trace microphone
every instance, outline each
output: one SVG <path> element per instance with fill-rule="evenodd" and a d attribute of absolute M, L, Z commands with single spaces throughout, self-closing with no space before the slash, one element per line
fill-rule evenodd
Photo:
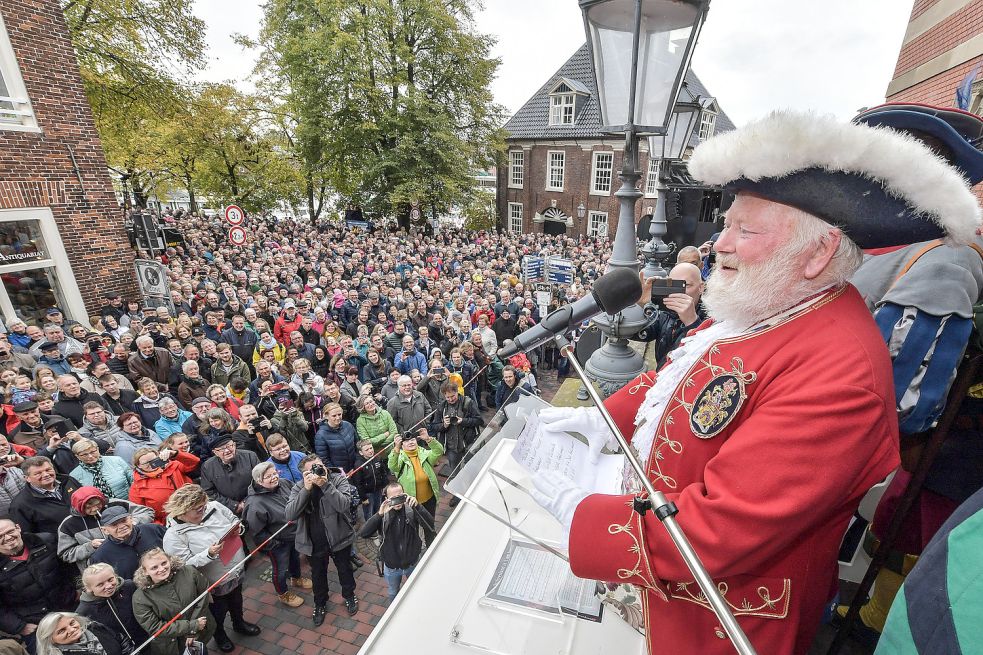
<path fill-rule="evenodd" d="M 498 356 L 503 359 L 531 350 L 551 340 L 558 334 L 562 334 L 600 313 L 615 314 L 637 302 L 642 292 L 641 283 L 636 273 L 630 269 L 617 269 L 599 277 L 594 284 L 590 295 L 580 299 L 549 314 L 538 324 L 516 337 L 512 343 L 499 349 Z"/>

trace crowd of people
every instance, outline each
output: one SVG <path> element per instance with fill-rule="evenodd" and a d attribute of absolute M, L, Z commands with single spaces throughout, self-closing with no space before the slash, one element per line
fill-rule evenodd
<path fill-rule="evenodd" d="M 127 655 L 153 634 L 150 653 L 172 655 L 211 640 L 225 653 L 235 648 L 228 631 L 253 636 L 262 630 L 243 616 L 243 560 L 257 547 L 272 564 L 272 585 L 281 604 L 299 608 L 312 593 L 314 626 L 322 625 L 328 608 L 328 560 L 335 565 L 347 613 L 359 611 L 354 570 L 368 562 L 354 547 L 359 534 L 380 544 L 379 570 L 393 599 L 434 535 L 441 480 L 460 464 L 492 412 L 538 389 L 536 375 L 566 367 L 562 356 L 549 348 L 501 361 L 497 350 L 539 321 L 542 313 L 583 296 L 608 257 L 606 240 L 451 231 L 428 237 L 411 233 L 352 233 L 336 226 L 254 219 L 251 244 L 239 249 L 228 244 L 220 221 L 189 214 L 173 219 L 185 241 L 161 256 L 170 274 L 171 306 L 156 307 L 109 291 L 97 316 L 67 317 L 60 307 L 48 308 L 41 324 L 12 320 L 0 336 L 0 387 L 4 413 L 0 436 L 0 628 L 16 651 Z M 519 273 L 523 255 L 552 255 L 572 258 L 576 277 L 547 307 L 539 307 Z"/>

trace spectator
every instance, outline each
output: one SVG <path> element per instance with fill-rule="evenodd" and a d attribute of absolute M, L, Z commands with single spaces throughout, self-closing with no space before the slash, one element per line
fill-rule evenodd
<path fill-rule="evenodd" d="M 421 527 L 429 536 L 431 542 L 435 532 L 433 516 L 410 495 L 406 493 L 398 481 L 385 486 L 386 499 L 371 517 L 367 519 L 360 532 L 362 538 L 370 538 L 379 533 L 381 542 L 380 549 L 380 558 L 383 563 L 383 574 L 387 582 L 390 602 L 394 600 L 400 589 L 403 577 L 408 578 L 414 571 L 422 550 Z"/>
<path fill-rule="evenodd" d="M 269 330 L 260 330 L 258 334 L 258 340 L 252 358 L 254 365 L 264 360 L 264 353 L 268 352 L 272 354 L 273 363 L 280 364 L 284 361 L 286 348 L 283 344 L 277 342 Z M 271 362 L 266 363 L 271 364 Z"/>
<path fill-rule="evenodd" d="M 70 475 L 82 485 L 95 487 L 107 497 L 113 498 L 126 499 L 133 480 L 131 465 L 121 458 L 113 455 L 102 455 L 95 441 L 83 438 L 76 441 L 71 447 L 79 462 L 78 466 L 72 470 Z"/>
<path fill-rule="evenodd" d="M 669 279 L 684 282 L 686 286 L 684 293 L 672 293 L 662 299 L 660 304 L 654 304 L 652 300 L 652 289 L 654 278 L 643 280 L 643 290 L 638 302 L 652 317 L 639 335 L 639 340 L 656 343 L 656 359 L 659 368 L 664 363 L 669 353 L 676 348 L 687 333 L 701 324 L 706 318 L 706 314 L 701 305 L 700 301 L 705 285 L 699 268 L 691 263 L 679 263 L 669 271 Z"/>
<path fill-rule="evenodd" d="M 141 555 L 152 549 L 162 547 L 165 528 L 159 524 L 150 522 L 135 524 L 135 518 L 126 507 L 118 505 L 107 506 L 98 516 L 105 538 L 96 548 L 90 558 L 91 563 L 108 563 L 125 580 L 131 580 L 138 566 Z"/>
<path fill-rule="evenodd" d="M 356 405 L 359 415 L 355 425 L 358 440 L 368 440 L 375 448 L 380 449 L 391 444 L 398 432 L 398 428 L 391 414 L 386 410 L 379 407 L 375 399 L 371 396 L 361 396 L 358 400 Z"/>
<path fill-rule="evenodd" d="M 0 631 L 21 637 L 29 650 L 33 650 L 36 628 L 48 611 L 68 610 L 75 607 L 75 591 L 70 579 L 63 574 L 61 563 L 57 556 L 55 533 L 39 534 L 30 532 L 8 519 L 0 519 Z"/>
<path fill-rule="evenodd" d="M 255 365 L 256 378 L 249 384 L 249 394 L 250 402 L 254 402 L 259 398 L 263 382 L 268 381 L 274 384 L 284 382 L 284 378 L 277 373 L 274 372 L 271 364 L 263 360 L 258 360 Z"/>
<path fill-rule="evenodd" d="M 194 400 L 199 397 L 205 396 L 209 385 L 208 381 L 201 376 L 198 361 L 188 360 L 181 363 L 181 370 L 177 392 L 178 399 L 184 408 L 190 408 Z"/>
<path fill-rule="evenodd" d="M 210 499 L 219 503 L 236 515 L 242 516 L 246 496 L 252 480 L 251 473 L 252 469 L 259 461 L 255 453 L 249 450 L 239 450 L 231 435 L 226 435 L 215 440 L 211 446 L 213 456 L 201 465 L 201 486 Z"/>
<path fill-rule="evenodd" d="M 241 378 L 249 382 L 252 378 L 248 365 L 240 358 L 234 354 L 230 345 L 226 343 L 219 343 L 216 347 L 217 359 L 211 369 L 211 379 L 213 384 L 217 384 L 223 387 L 227 386 L 233 378 Z"/>
<path fill-rule="evenodd" d="M 181 432 L 189 435 L 193 435 L 198 433 L 202 425 L 208 410 L 212 408 L 212 403 L 206 396 L 201 396 L 193 399 L 190 407 L 192 414 L 185 422 L 182 426 Z"/>
<path fill-rule="evenodd" d="M 314 345 L 306 341 L 303 332 L 296 330 L 290 333 L 289 342 L 291 347 L 296 348 L 299 357 L 306 360 L 310 363 L 313 363 L 315 353 L 315 349 Z"/>
<path fill-rule="evenodd" d="M 223 342 L 229 344 L 232 348 L 233 354 L 245 362 L 251 362 L 252 358 L 257 342 L 257 337 L 254 331 L 247 328 L 244 316 L 237 314 L 232 316 L 231 325 L 222 332 L 221 338 Z"/>
<path fill-rule="evenodd" d="M 24 457 L 12 449 L 6 438 L 0 435 L 0 518 L 7 518 L 10 503 L 24 488 L 27 483 L 23 472 L 20 468 L 20 464 L 24 461 Z"/>
<path fill-rule="evenodd" d="M 288 441 L 282 434 L 275 433 L 266 441 L 270 456 L 269 461 L 276 467 L 279 477 L 284 480 L 294 483 L 300 482 L 303 478 L 299 468 L 299 462 L 308 453 L 291 450 Z"/>
<path fill-rule="evenodd" d="M 472 399 L 460 394 L 457 385 L 451 382 L 446 382 L 441 389 L 442 398 L 437 407 L 429 430 L 443 446 L 447 456 L 449 469 L 453 472 L 459 465 L 467 451 L 475 441 L 483 425 L 483 421 L 475 403 Z M 453 505 L 457 505 L 456 498 L 451 501 Z"/>
<path fill-rule="evenodd" d="M 388 404 L 386 408 L 393 418 L 401 434 L 416 433 L 426 428 L 425 424 L 431 412 L 431 407 L 421 392 L 414 390 L 412 378 L 407 375 L 401 375 L 398 380 L 398 394 Z"/>
<path fill-rule="evenodd" d="M 110 565 L 103 563 L 89 565 L 82 573 L 82 592 L 76 613 L 96 621 L 115 633 L 124 653 L 130 653 L 149 637 L 137 621 L 133 613 L 132 598 L 136 588 L 131 579 L 122 579 Z"/>
<path fill-rule="evenodd" d="M 357 446 L 359 454 L 355 462 L 354 474 L 350 478 L 357 491 L 360 500 L 364 519 L 368 520 L 371 515 L 378 511 L 382 501 L 382 493 L 390 478 L 387 467 L 387 459 L 384 452 L 377 454 L 370 441 L 364 440 L 358 442 Z"/>
<path fill-rule="evenodd" d="M 141 394 L 133 403 L 133 411 L 140 415 L 141 420 L 146 427 L 152 428 L 161 417 L 159 406 L 160 401 L 164 398 L 173 398 L 167 394 L 161 393 L 157 384 L 151 378 L 141 378 L 136 383 Z"/>
<path fill-rule="evenodd" d="M 287 346 L 289 342 L 290 333 L 300 329 L 303 320 L 296 310 L 296 305 L 293 300 L 289 299 L 283 303 L 283 310 L 280 316 L 276 319 L 273 332 L 273 335 L 277 342 Z"/>
<path fill-rule="evenodd" d="M 113 449 L 119 438 L 121 430 L 116 424 L 116 416 L 110 413 L 104 405 L 93 401 L 88 401 L 83 406 L 83 424 L 79 432 L 81 436 L 107 445 Z"/>
<path fill-rule="evenodd" d="M 99 378 L 98 381 L 102 399 L 108 408 L 110 413 L 116 416 L 120 416 L 124 413 L 133 411 L 133 406 L 139 395 L 134 391 L 122 388 L 116 374 L 106 373 Z"/>
<path fill-rule="evenodd" d="M 66 357 L 60 350 L 58 344 L 50 341 L 45 341 L 39 345 L 36 352 L 38 353 L 38 364 L 49 368 L 55 373 L 59 375 L 68 374 L 71 370 L 71 366 Z"/>
<path fill-rule="evenodd" d="M 56 415 L 46 419 L 44 426 L 44 433 L 47 440 L 47 445 L 37 451 L 37 455 L 48 458 L 53 464 L 59 474 L 68 474 L 77 466 L 79 462 L 72 449 L 74 442 L 82 438 L 77 431 L 70 429 L 74 426 L 66 419 Z M 108 451 L 108 445 L 98 442 L 100 449 Z"/>
<path fill-rule="evenodd" d="M 46 615 L 37 626 L 36 637 L 36 655 L 124 655 L 123 649 L 115 633 L 99 623 L 81 616 L 73 612 L 53 612 Z"/>
<path fill-rule="evenodd" d="M 54 409 L 55 413 L 70 420 L 74 425 L 76 429 L 82 427 L 84 415 L 83 407 L 88 402 L 94 402 L 108 409 L 101 397 L 96 394 L 87 392 L 80 387 L 78 380 L 74 375 L 63 375 L 58 378 L 58 399 L 55 404 Z"/>
<path fill-rule="evenodd" d="M 134 480 L 129 493 L 129 498 L 131 502 L 151 508 L 155 513 L 154 522 L 163 525 L 166 517 L 164 507 L 167 500 L 175 490 L 192 483 L 190 475 L 199 465 L 199 458 L 188 452 L 174 451 L 164 448 L 159 450 L 152 448 L 140 448 L 133 454 Z"/>
<path fill-rule="evenodd" d="M 181 652 L 194 640 L 206 645 L 216 631 L 215 619 L 208 610 L 208 581 L 205 575 L 193 566 L 186 566 L 182 558 L 168 556 L 161 548 L 146 552 L 141 558 L 140 566 L 134 576 L 135 591 L 132 599 L 133 614 L 143 630 L 149 634 L 158 634 L 148 648 L 149 655 L 174 655 Z M 219 643 L 219 648 L 228 653 L 232 648 L 222 649 L 223 643 Z M 172 618 L 179 615 L 179 619 L 171 622 Z"/>
<path fill-rule="evenodd" d="M 224 410 L 232 417 L 234 421 L 239 421 L 240 417 L 240 409 L 242 403 L 228 395 L 224 387 L 219 384 L 213 384 L 206 388 L 205 396 L 211 401 L 212 407 Z"/>
<path fill-rule="evenodd" d="M 363 388 L 359 378 L 359 371 L 357 367 L 353 366 L 348 366 L 345 372 L 345 380 L 338 386 L 341 393 L 357 400 L 362 394 Z"/>
<path fill-rule="evenodd" d="M 270 420 L 259 415 L 255 407 L 251 405 L 243 405 L 240 409 L 240 421 L 232 436 L 240 447 L 251 451 L 264 458 L 266 457 L 265 440 L 267 435 L 272 433 L 272 424 Z"/>
<path fill-rule="evenodd" d="M 536 392 L 523 380 L 521 375 L 511 364 L 504 367 L 502 374 L 502 381 L 496 390 L 495 399 L 495 404 L 497 409 L 502 410 L 510 404 L 517 402 L 521 395 L 532 395 Z"/>
<path fill-rule="evenodd" d="M 305 359 L 297 359 L 294 364 L 294 372 L 290 379 L 290 388 L 298 395 L 306 392 L 319 396 L 324 394 L 324 379 L 312 372 L 310 362 Z"/>
<path fill-rule="evenodd" d="M 242 525 L 237 516 L 222 504 L 208 499 L 201 486 L 189 484 L 174 492 L 164 507 L 168 515 L 167 530 L 164 536 L 164 551 L 201 570 L 211 585 L 228 575 L 211 593 L 210 610 L 216 622 L 215 639 L 221 651 L 228 652 L 235 648 L 225 632 L 224 623 L 227 615 L 231 615 L 233 630 L 239 634 L 255 636 L 261 633 L 260 627 L 245 620 L 243 613 L 242 580 L 242 568 L 239 564 L 246 558 L 241 545 L 227 563 L 218 557 L 223 547 L 223 539 L 231 529 Z"/>
<path fill-rule="evenodd" d="M 407 375 L 414 369 L 418 370 L 424 375 L 427 371 L 427 363 L 426 356 L 418 351 L 412 336 L 407 335 L 402 338 L 402 349 L 396 356 L 393 365 L 401 374 Z"/>
<path fill-rule="evenodd" d="M 36 456 L 27 459 L 20 465 L 28 485 L 14 498 L 9 507 L 9 517 L 28 533 L 56 535 L 60 524 L 70 513 L 70 497 L 81 485 L 69 475 L 56 474 L 54 467 L 47 457 Z"/>
<path fill-rule="evenodd" d="M 118 417 L 116 422 L 120 432 L 113 452 L 125 462 L 132 463 L 134 453 L 141 448 L 155 448 L 161 444 L 161 439 L 156 432 L 144 426 L 139 415 L 134 412 L 127 412 Z"/>
<path fill-rule="evenodd" d="M 15 415 L 19 422 L 17 426 L 10 434 L 11 443 L 30 447 L 37 450 L 45 447 L 47 441 L 44 436 L 43 421 L 37 402 L 26 402 L 14 405 L 13 410 Z"/>
<path fill-rule="evenodd" d="M 153 338 L 147 334 L 136 338 L 137 352 L 130 355 L 127 361 L 129 372 L 128 378 L 136 383 L 144 377 L 153 380 L 160 389 L 166 389 L 169 382 L 170 372 L 173 365 L 173 359 L 171 355 L 166 349 L 156 346 Z"/>
<path fill-rule="evenodd" d="M 285 520 L 296 521 L 295 546 L 298 552 L 307 556 L 311 567 L 314 601 L 313 622 L 316 627 L 322 625 L 325 617 L 329 590 L 327 575 L 327 558 L 331 558 L 337 570 L 345 605 L 350 616 L 358 611 L 358 601 L 355 595 L 355 582 L 351 551 L 355 536 L 351 510 L 356 501 L 354 489 L 343 474 L 328 470 L 317 455 L 308 455 L 299 463 L 304 479 L 303 483 L 294 485 L 285 510 Z"/>
<path fill-rule="evenodd" d="M 422 505 L 431 516 L 435 515 L 440 490 L 436 474 L 433 466 L 444 452 L 441 443 L 431 437 L 423 430 L 418 437 L 408 434 L 402 439 L 397 437 L 388 457 L 388 467 L 402 487 Z M 418 439 L 424 440 L 428 448 L 418 447 Z M 427 539 L 428 546 L 431 540 Z"/>
<path fill-rule="evenodd" d="M 345 394 L 341 393 L 339 385 L 330 380 L 325 386 L 325 392 L 323 398 L 323 404 L 335 403 L 342 407 L 344 420 L 354 424 L 357 419 L 357 411 L 355 407 L 355 398 Z"/>
<path fill-rule="evenodd" d="M 271 539 L 263 549 L 270 559 L 272 566 L 272 582 L 280 602 L 289 607 L 298 607 L 304 603 L 303 599 L 289 590 L 288 583 L 296 587 L 307 590 L 312 589 L 313 585 L 311 579 L 302 577 L 299 554 L 295 548 L 296 526 L 285 519 L 285 510 L 294 484 L 280 477 L 276 465 L 270 461 L 256 464 L 252 471 L 253 482 L 250 486 L 245 506 L 244 518 L 254 543 L 261 544 Z"/>
<path fill-rule="evenodd" d="M 277 410 L 270 421 L 272 431 L 281 434 L 287 441 L 291 450 L 307 453 L 312 450 L 312 445 L 307 439 L 308 423 L 304 418 L 302 412 L 298 411 L 293 400 L 282 398 L 278 400 Z M 267 444 L 267 450 L 271 447 Z"/>
<path fill-rule="evenodd" d="M 171 396 L 163 396 L 158 403 L 158 408 L 161 416 L 153 425 L 154 432 L 162 439 L 182 430 L 183 424 L 192 416 L 191 412 L 179 408 L 177 403 Z"/>
<path fill-rule="evenodd" d="M 425 377 L 421 384 L 417 386 L 417 390 L 422 393 L 431 407 L 435 407 L 442 399 L 441 388 L 448 380 L 448 372 L 444 364 L 442 359 L 436 358 L 431 361 L 429 373 Z"/>
<path fill-rule="evenodd" d="M 141 524 L 153 521 L 154 513 L 149 508 L 133 504 L 124 499 L 107 498 L 100 490 L 92 486 L 83 486 L 71 495 L 71 512 L 61 523 L 58 528 L 58 556 L 64 562 L 77 564 L 80 569 L 84 569 L 95 551 L 104 541 L 106 536 L 102 529 L 102 512 L 110 507 L 120 508 L 128 512 L 132 511 L 136 521 Z"/>
<path fill-rule="evenodd" d="M 134 390 L 131 382 L 123 375 L 112 373 L 107 363 L 101 360 L 97 360 L 87 365 L 87 374 L 81 383 L 81 387 L 87 391 L 101 395 L 103 394 L 100 384 L 100 378 L 107 374 L 111 376 L 117 383 L 118 388 L 130 391 Z"/>
<path fill-rule="evenodd" d="M 315 451 L 321 460 L 329 466 L 342 468 L 345 472 L 353 471 L 356 455 L 356 437 L 354 427 L 342 418 L 344 412 L 338 403 L 329 403 L 324 410 L 325 421 L 320 425 L 315 437 Z"/>

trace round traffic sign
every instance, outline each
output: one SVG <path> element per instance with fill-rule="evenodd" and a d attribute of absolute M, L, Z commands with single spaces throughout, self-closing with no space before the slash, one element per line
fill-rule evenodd
<path fill-rule="evenodd" d="M 228 235 L 231 243 L 236 246 L 241 246 L 245 244 L 247 239 L 246 231 L 242 227 L 234 226 L 230 228 Z"/>
<path fill-rule="evenodd" d="M 228 223 L 233 226 L 238 226 L 242 224 L 245 218 L 245 213 L 238 205 L 229 205 L 225 211 L 225 218 Z"/>

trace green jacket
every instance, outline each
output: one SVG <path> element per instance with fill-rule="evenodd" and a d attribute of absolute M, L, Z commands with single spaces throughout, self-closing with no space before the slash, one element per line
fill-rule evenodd
<path fill-rule="evenodd" d="M 211 369 L 212 383 L 227 386 L 231 379 L 238 377 L 244 379 L 248 384 L 252 379 L 248 366 L 242 359 L 233 354 L 232 368 L 227 373 L 220 360 L 216 360 Z"/>
<path fill-rule="evenodd" d="M 407 494 L 416 498 L 416 482 L 412 464 L 410 463 L 409 458 L 403 451 L 393 448 L 389 454 L 388 465 Z M 433 466 L 444 452 L 444 448 L 437 439 L 433 439 L 426 448 L 419 446 L 421 466 L 428 477 L 435 497 L 439 502 L 439 484 Z"/>
<path fill-rule="evenodd" d="M 504 364 L 496 355 L 490 361 L 486 370 L 487 381 L 489 386 L 493 391 L 496 390 L 501 381 L 503 376 Z"/>
<path fill-rule="evenodd" d="M 357 418 L 355 427 L 359 440 L 369 440 L 376 450 L 393 442 L 394 438 L 398 433 L 398 428 L 391 414 L 380 406 L 373 415 L 363 413 Z M 382 436 L 388 431 L 388 436 Z"/>
<path fill-rule="evenodd" d="M 271 419 L 273 431 L 278 432 L 286 438 L 291 450 L 298 451 L 309 455 L 312 451 L 307 435 L 308 424 L 301 411 L 293 411 L 288 413 L 278 410 Z"/>
<path fill-rule="evenodd" d="M 137 621 L 149 634 L 153 634 L 194 599 L 207 589 L 208 583 L 204 575 L 193 566 L 185 565 L 179 558 L 171 557 L 172 575 L 166 582 L 153 584 L 142 569 L 138 569 L 133 579 L 137 588 L 133 596 L 133 614 Z M 199 602 L 168 627 L 152 641 L 147 651 L 152 655 L 175 655 L 184 651 L 185 638 L 193 634 L 194 623 L 200 617 L 206 617 L 207 625 L 203 631 L 195 633 L 195 638 L 206 645 L 215 632 L 216 623 L 209 609 L 210 595 L 205 595 Z"/>

